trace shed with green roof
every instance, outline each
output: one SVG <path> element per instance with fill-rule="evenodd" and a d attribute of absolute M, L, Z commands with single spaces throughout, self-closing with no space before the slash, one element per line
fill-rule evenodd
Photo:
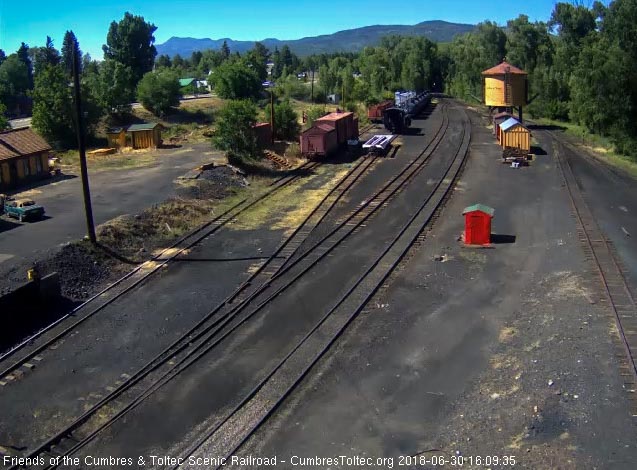
<path fill-rule="evenodd" d="M 131 144 L 134 149 L 157 148 L 162 144 L 161 133 L 162 125 L 159 123 L 143 123 L 139 124 L 135 124 L 128 126 L 127 133 L 130 137 Z"/>
<path fill-rule="evenodd" d="M 489 245 L 491 242 L 491 221 L 494 216 L 495 210 L 491 207 L 479 203 L 465 208 L 462 213 L 465 218 L 465 228 L 463 236 L 464 243 L 468 245 Z"/>

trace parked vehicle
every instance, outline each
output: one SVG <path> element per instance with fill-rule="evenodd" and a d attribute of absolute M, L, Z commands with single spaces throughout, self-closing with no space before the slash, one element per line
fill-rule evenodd
<path fill-rule="evenodd" d="M 43 207 L 36 204 L 32 199 L 19 199 L 17 200 L 7 196 L 0 195 L 0 201 L 3 211 L 6 216 L 18 219 L 20 222 L 28 220 L 36 220 L 41 219 L 44 215 L 45 211 Z"/>

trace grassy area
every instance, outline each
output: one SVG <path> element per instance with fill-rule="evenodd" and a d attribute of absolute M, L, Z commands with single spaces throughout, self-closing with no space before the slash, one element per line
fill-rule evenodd
<path fill-rule="evenodd" d="M 332 166 L 321 166 L 313 173 L 306 177 L 302 178 L 298 184 L 291 184 L 279 190 L 267 198 L 265 202 L 257 204 L 241 215 L 237 223 L 232 225 L 232 230 L 251 230 L 268 226 L 274 229 L 284 230 L 288 235 L 298 226 L 320 201 L 349 170 L 349 167 L 342 167 L 335 171 Z M 326 177 L 330 180 L 316 189 L 307 189 L 303 187 L 318 177 Z"/>
<path fill-rule="evenodd" d="M 214 117 L 217 112 L 227 101 L 213 96 L 208 97 L 193 99 L 182 102 L 175 112 L 160 119 L 144 108 L 135 108 L 132 115 L 138 120 L 148 122 L 160 122 L 165 128 L 161 136 L 167 144 L 173 144 L 187 142 L 192 143 L 203 142 L 209 140 L 213 127 Z"/>
<path fill-rule="evenodd" d="M 577 146 L 585 149 L 592 153 L 601 160 L 625 171 L 637 179 L 637 162 L 627 156 L 616 153 L 614 146 L 608 138 L 595 134 L 591 133 L 582 126 L 572 123 L 541 118 L 532 120 L 539 125 L 554 126 L 563 128 L 571 143 Z"/>

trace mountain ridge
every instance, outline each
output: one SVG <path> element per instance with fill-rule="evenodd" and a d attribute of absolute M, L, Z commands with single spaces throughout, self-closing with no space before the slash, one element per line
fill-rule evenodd
<path fill-rule="evenodd" d="M 338 31 L 334 33 L 289 40 L 282 40 L 275 38 L 267 38 L 259 41 L 271 50 L 276 47 L 280 48 L 287 44 L 296 55 L 303 56 L 314 54 L 338 52 L 357 52 L 368 46 L 376 46 L 382 37 L 393 34 L 407 36 L 423 36 L 435 42 L 449 42 L 457 35 L 472 31 L 476 27 L 473 25 L 447 22 L 442 20 L 432 20 L 418 23 L 414 25 L 371 25 L 345 30 Z M 172 57 L 178 54 L 184 57 L 188 57 L 195 51 L 202 51 L 208 49 L 219 49 L 225 40 L 231 51 L 243 53 L 253 47 L 255 41 L 242 41 L 229 38 L 212 39 L 207 38 L 178 37 L 174 36 L 163 43 L 156 45 L 158 55 L 166 54 Z"/>

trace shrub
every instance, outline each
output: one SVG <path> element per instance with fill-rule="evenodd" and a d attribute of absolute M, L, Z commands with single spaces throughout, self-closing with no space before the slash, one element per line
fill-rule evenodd
<path fill-rule="evenodd" d="M 162 70 L 157 72 L 149 72 L 144 75 L 137 88 L 137 95 L 139 100 L 143 106 L 157 116 L 163 117 L 171 108 L 179 105 L 180 95 L 180 88 L 178 78 L 175 72 L 168 70 Z"/>
<path fill-rule="evenodd" d="M 283 102 L 275 104 L 274 108 L 275 138 L 283 140 L 294 140 L 298 137 L 300 130 L 300 126 L 298 122 L 298 114 L 293 109 L 288 100 Z M 271 109 L 268 105 L 266 109 L 266 117 L 268 121 L 270 121 L 271 115 Z"/>

